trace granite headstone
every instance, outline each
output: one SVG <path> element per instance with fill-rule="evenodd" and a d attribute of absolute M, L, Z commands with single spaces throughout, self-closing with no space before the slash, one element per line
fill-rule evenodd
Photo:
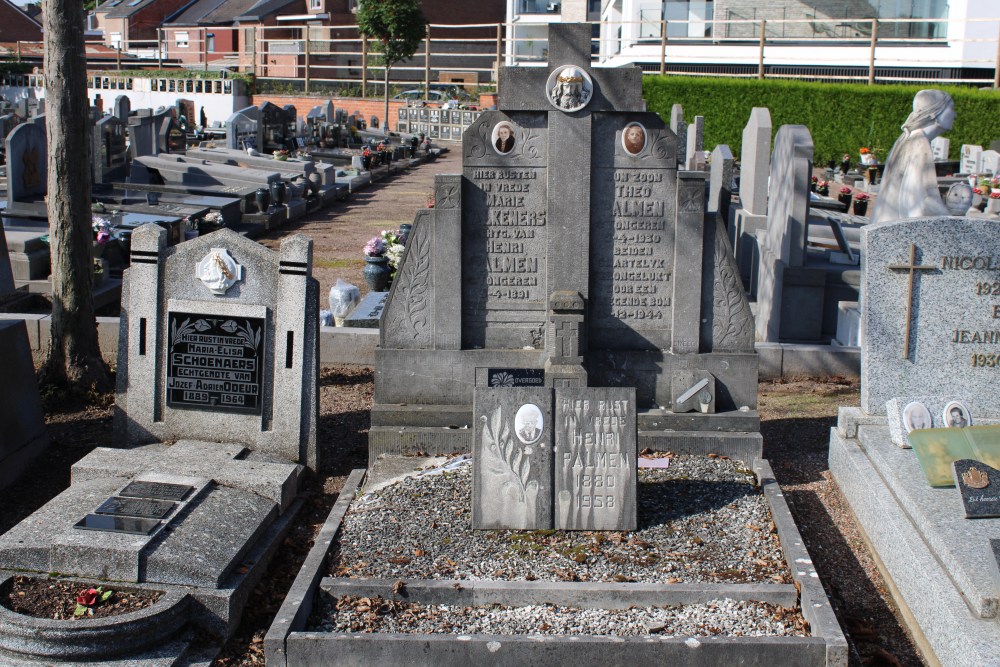
<path fill-rule="evenodd" d="M 960 396 L 975 416 L 1000 417 L 1000 407 L 994 399 L 998 355 L 1000 307 L 994 304 L 1000 261 L 989 249 L 994 246 L 995 224 L 989 220 L 968 218 L 918 218 L 863 226 L 862 339 L 862 408 L 868 414 L 885 414 L 886 401 L 896 397 L 925 395 L 930 388 L 938 395 Z"/>
<path fill-rule="evenodd" d="M 146 224 L 132 235 L 130 268 L 124 273 L 115 418 L 115 437 L 124 445 L 185 438 L 213 439 L 247 444 L 251 449 L 316 468 L 316 444 L 318 352 L 318 287 L 311 275 L 312 242 L 299 235 L 284 240 L 277 254 L 227 228 L 168 249 L 164 229 Z"/>
<path fill-rule="evenodd" d="M 553 429 L 552 390 L 541 388 L 481 388 L 476 390 L 474 399 L 475 431 L 473 445 L 473 485 L 472 522 L 475 529 L 549 529 L 553 527 Z"/>

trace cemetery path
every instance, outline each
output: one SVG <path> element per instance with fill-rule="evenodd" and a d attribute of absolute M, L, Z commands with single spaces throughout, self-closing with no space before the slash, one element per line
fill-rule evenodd
<path fill-rule="evenodd" d="M 313 274 L 320 283 L 321 304 L 325 305 L 330 288 L 340 278 L 359 287 L 363 297 L 367 291 L 362 272 L 364 265 L 362 248 L 369 239 L 385 229 L 398 229 L 400 225 L 412 223 L 417 210 L 426 206 L 432 193 L 435 174 L 461 173 L 461 147 L 457 144 L 449 144 L 450 150 L 434 161 L 420 165 L 394 177 L 390 180 L 373 184 L 346 200 L 287 225 L 258 239 L 260 243 L 276 250 L 282 238 L 292 233 L 302 233 L 314 241 L 314 263 Z"/>

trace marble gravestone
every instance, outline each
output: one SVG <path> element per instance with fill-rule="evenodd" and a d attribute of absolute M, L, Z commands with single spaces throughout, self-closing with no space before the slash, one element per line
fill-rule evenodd
<path fill-rule="evenodd" d="M 376 395 L 369 441 L 371 456 L 417 448 L 427 452 L 467 450 L 473 445 L 468 429 L 440 429 L 461 419 L 471 427 L 474 389 L 497 369 L 541 371 L 545 388 L 634 388 L 640 441 L 659 448 L 715 446 L 753 459 L 759 440 L 756 406 L 757 358 L 753 346 L 753 321 L 721 221 L 705 212 L 706 172 L 685 171 L 678 161 L 678 137 L 657 115 L 644 110 L 638 69 L 591 69 L 588 26 L 551 25 L 548 67 L 501 69 L 499 110 L 484 112 L 462 136 L 462 174 L 437 176 L 435 208 L 419 212 L 384 312 L 376 358 Z M 682 419 L 671 416 L 697 408 L 674 404 L 680 385 L 696 376 L 713 378 L 715 411 L 747 417 L 737 427 L 714 428 L 715 413 Z"/>
<path fill-rule="evenodd" d="M 981 169 L 982 146 L 962 144 L 960 151 L 960 173 L 965 174 L 978 174 Z"/>
<path fill-rule="evenodd" d="M 1000 604 L 1000 579 L 990 540 L 1000 540 L 1000 520 L 994 518 L 966 519 L 997 514 L 996 473 L 980 462 L 956 461 L 958 489 L 931 487 L 913 450 L 900 447 L 898 416 L 910 402 L 922 402 L 929 412 L 919 422 L 938 428 L 945 425 L 942 406 L 959 400 L 968 410 L 975 428 L 995 428 L 1000 421 L 1000 407 L 995 400 L 1000 311 L 995 290 L 1000 278 L 1000 263 L 991 249 L 995 247 L 995 222 L 974 217 L 934 217 L 897 220 L 867 225 L 861 229 L 862 248 L 861 405 L 841 407 L 837 427 L 830 432 L 829 469 L 886 571 L 897 603 L 908 608 L 910 630 L 923 636 L 929 660 L 941 664 L 986 664 L 995 660 L 1000 631 L 995 618 Z"/>

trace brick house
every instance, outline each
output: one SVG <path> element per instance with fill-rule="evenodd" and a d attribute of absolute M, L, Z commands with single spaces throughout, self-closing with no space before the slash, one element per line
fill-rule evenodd
<path fill-rule="evenodd" d="M 42 28 L 39 22 L 32 18 L 18 7 L 8 0 L 0 0 L 0 42 L 13 42 L 24 41 L 29 42 L 42 40 Z"/>

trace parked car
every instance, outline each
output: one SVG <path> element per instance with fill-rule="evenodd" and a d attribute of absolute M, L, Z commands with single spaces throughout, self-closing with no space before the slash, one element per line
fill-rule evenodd
<path fill-rule="evenodd" d="M 431 84 L 428 94 L 425 96 L 423 87 L 404 91 L 394 96 L 393 99 L 398 100 L 416 101 L 423 100 L 433 103 L 441 103 L 452 99 L 456 99 L 463 104 L 472 101 L 472 96 L 461 86 L 453 84 Z"/>

